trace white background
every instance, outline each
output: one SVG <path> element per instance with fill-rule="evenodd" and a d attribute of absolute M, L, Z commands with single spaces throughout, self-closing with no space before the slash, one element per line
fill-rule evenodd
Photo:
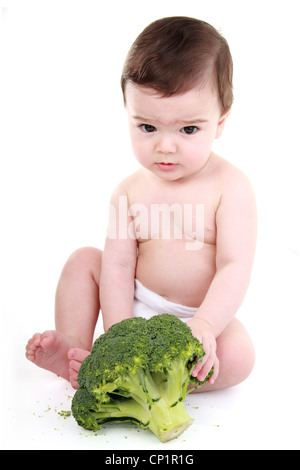
<path fill-rule="evenodd" d="M 300 324 L 299 279 L 300 230 L 299 225 L 299 61 L 298 0 L 277 1 L 197 0 L 186 2 L 174 0 L 144 2 L 136 1 L 42 1 L 4 2 L 0 22 L 0 237 L 0 294 L 2 375 L 1 380 L 3 417 L 1 421 L 3 448 L 150 448 L 158 444 L 149 435 L 122 427 L 106 430 L 110 437 L 83 438 L 72 419 L 64 420 L 53 411 L 67 408 L 62 397 L 73 393 L 66 383 L 27 362 L 24 357 L 25 343 L 34 332 L 54 328 L 53 304 L 57 281 L 62 267 L 70 253 L 78 247 L 89 245 L 103 247 L 109 196 L 115 185 L 138 166 L 131 153 L 119 82 L 122 66 L 129 47 L 138 34 L 152 21 L 161 17 L 179 15 L 198 17 L 212 24 L 224 34 L 230 45 L 234 62 L 235 103 L 225 133 L 214 149 L 245 171 L 252 181 L 257 196 L 260 226 L 258 247 L 252 282 L 239 316 L 249 329 L 257 348 L 257 367 L 249 380 L 233 390 L 189 398 L 195 418 L 194 427 L 179 441 L 169 444 L 167 448 L 299 448 L 299 366 L 298 333 Z M 47 415 L 49 399 L 53 406 Z M 132 437 L 124 441 L 124 433 Z M 60 433 L 52 431 L 64 427 Z M 38 412 L 44 419 L 37 419 Z"/>

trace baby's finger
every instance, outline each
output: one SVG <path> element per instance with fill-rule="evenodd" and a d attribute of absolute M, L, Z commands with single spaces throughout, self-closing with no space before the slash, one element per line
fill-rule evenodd
<path fill-rule="evenodd" d="M 206 352 L 204 357 L 201 360 L 201 361 L 196 364 L 193 369 L 192 374 L 193 377 L 197 377 L 197 376 L 202 368 L 203 368 L 204 364 L 205 364 L 209 357 L 209 352 Z M 208 351 L 208 348 L 207 349 Z"/>
<path fill-rule="evenodd" d="M 206 378 L 213 366 L 215 361 L 214 362 L 214 358 L 210 357 L 203 366 L 200 371 L 197 377 L 199 381 L 203 382 Z"/>
<path fill-rule="evenodd" d="M 191 376 L 192 375 L 193 377 L 197 377 L 197 376 L 201 369 L 202 365 L 203 364 L 199 363 L 194 366 Z"/>
<path fill-rule="evenodd" d="M 211 384 L 213 384 L 216 380 L 219 374 L 219 361 L 217 357 L 216 358 L 216 359 L 213 365 L 214 369 L 214 373 L 213 374 L 208 381 Z"/>

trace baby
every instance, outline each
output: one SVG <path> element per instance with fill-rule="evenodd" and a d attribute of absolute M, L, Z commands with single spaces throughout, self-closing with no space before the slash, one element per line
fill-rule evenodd
<path fill-rule="evenodd" d="M 133 151 L 141 168 L 118 185 L 111 198 L 109 226 L 104 251 L 93 248 L 82 248 L 71 255 L 64 268 L 58 284 L 56 296 L 56 330 L 34 335 L 27 344 L 26 355 L 32 362 L 65 378 L 76 388 L 78 370 L 91 349 L 96 325 L 101 308 L 105 332 L 114 323 L 133 316 L 149 317 L 166 312 L 176 315 L 188 324 L 194 335 L 203 344 L 206 354 L 203 361 L 194 367 L 193 375 L 202 381 L 214 365 L 214 374 L 201 391 L 215 390 L 234 386 L 247 378 L 253 368 L 255 355 L 252 343 L 245 328 L 235 316 L 243 300 L 249 283 L 256 242 L 256 206 L 252 188 L 246 176 L 238 169 L 212 151 L 213 141 L 221 136 L 232 105 L 232 60 L 227 42 L 211 25 L 197 19 L 182 17 L 172 17 L 159 20 L 149 25 L 138 37 L 130 49 L 122 74 L 122 86 Z"/>

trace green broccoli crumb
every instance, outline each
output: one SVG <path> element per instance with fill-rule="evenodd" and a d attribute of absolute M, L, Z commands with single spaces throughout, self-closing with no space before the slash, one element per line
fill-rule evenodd
<path fill-rule="evenodd" d="M 59 414 L 59 415 L 63 417 L 65 418 L 63 419 L 65 419 L 71 415 L 71 411 L 61 411 L 57 413 Z"/>

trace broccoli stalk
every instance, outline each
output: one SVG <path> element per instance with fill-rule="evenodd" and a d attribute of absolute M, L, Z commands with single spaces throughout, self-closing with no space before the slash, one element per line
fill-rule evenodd
<path fill-rule="evenodd" d="M 166 442 L 175 438 L 181 434 L 192 424 L 193 420 L 189 416 L 186 411 L 183 403 L 178 402 L 175 407 L 169 407 L 165 399 L 161 398 L 159 402 L 155 403 L 151 411 L 151 419 L 149 425 L 149 429 L 159 438 L 161 442 Z"/>
<path fill-rule="evenodd" d="M 79 425 L 95 431 L 99 429 L 103 423 L 110 422 L 131 421 L 145 429 L 149 428 L 162 442 L 175 438 L 192 424 L 192 420 L 188 415 L 184 407 L 184 401 L 191 384 L 196 384 L 196 389 L 203 384 L 191 376 L 194 364 L 203 358 L 204 352 L 202 346 L 197 339 L 193 337 L 189 327 L 172 315 L 164 314 L 149 319 L 134 318 L 123 321 L 113 326 L 95 342 L 91 353 L 81 366 L 78 377 L 79 387 L 72 401 L 72 412 Z"/>
<path fill-rule="evenodd" d="M 178 361 L 180 366 L 175 373 L 163 374 L 164 379 L 157 373 L 150 373 L 147 369 L 136 376 L 126 377 L 125 379 L 130 395 L 142 408 L 148 417 L 148 427 L 163 443 L 179 435 L 188 427 L 192 424 L 192 420 L 187 414 L 183 404 L 178 397 L 181 392 L 181 384 L 180 369 L 183 370 L 183 365 L 182 361 Z M 123 413 L 123 407 L 119 410 Z M 140 415 L 141 410 L 138 407 Z"/>

